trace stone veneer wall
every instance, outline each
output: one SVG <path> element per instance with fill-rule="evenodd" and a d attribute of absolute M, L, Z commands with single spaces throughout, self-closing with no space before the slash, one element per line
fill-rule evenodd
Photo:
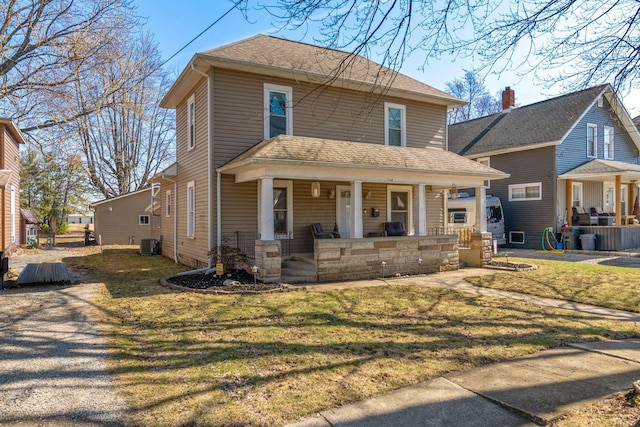
<path fill-rule="evenodd" d="M 269 241 L 255 240 L 255 264 L 258 268 L 256 276 L 258 280 L 260 280 L 265 283 L 276 283 L 281 281 L 281 242 L 278 240 Z"/>
<path fill-rule="evenodd" d="M 377 278 L 382 276 L 389 277 L 399 274 L 418 274 L 457 270 L 459 265 L 457 235 L 435 235 L 429 236 L 384 237 L 360 239 L 316 239 L 314 243 L 314 256 L 316 264 L 318 281 L 334 281 Z M 387 263 L 383 268 L 382 262 Z"/>
<path fill-rule="evenodd" d="M 470 248 L 461 248 L 459 256 L 460 257 L 460 261 L 470 267 L 482 267 L 490 263 L 492 256 L 492 235 L 489 231 L 484 233 L 472 233 L 471 237 Z"/>

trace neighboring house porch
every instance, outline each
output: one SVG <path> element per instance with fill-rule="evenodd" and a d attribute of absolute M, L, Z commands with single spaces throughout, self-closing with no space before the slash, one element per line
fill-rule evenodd
<path fill-rule="evenodd" d="M 219 211 L 222 234 L 231 242 L 243 240 L 246 251 L 253 259 L 262 280 L 277 281 L 281 278 L 282 261 L 288 257 L 312 259 L 316 279 L 320 281 L 366 278 L 388 275 L 451 270 L 458 268 L 458 233 L 448 227 L 445 213 L 447 196 L 452 187 L 474 187 L 479 194 L 484 194 L 484 180 L 505 178 L 507 174 L 440 149 L 423 149 L 280 135 L 257 145 L 218 169 L 221 199 Z M 405 236 L 384 236 L 384 222 L 402 222 Z M 314 239 L 310 225 L 320 223 L 326 232 L 338 232 L 340 238 Z M 475 222 L 483 225 L 475 237 L 476 246 L 480 245 L 486 230 L 486 222 L 483 217 Z M 243 225 L 236 219 L 240 215 L 247 217 Z M 244 206 L 255 214 L 240 211 L 239 206 Z M 485 212 L 481 205 L 476 211 Z M 477 203 L 485 203 L 482 196 Z"/>
<path fill-rule="evenodd" d="M 573 227 L 578 229 L 570 234 L 577 235 L 586 233 L 596 235 L 596 250 L 622 250 L 640 247 L 640 230 L 634 209 L 634 204 L 638 194 L 637 184 L 640 179 L 640 165 L 611 160 L 594 159 L 558 176 L 558 205 L 560 211 L 558 217 L 558 230 L 563 226 Z M 579 218 L 572 214 L 572 207 L 582 207 L 589 215 L 582 214 Z M 596 208 L 600 213 L 595 212 Z"/>

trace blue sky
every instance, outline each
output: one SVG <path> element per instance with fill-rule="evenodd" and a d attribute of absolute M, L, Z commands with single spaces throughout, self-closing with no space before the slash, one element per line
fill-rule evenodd
<path fill-rule="evenodd" d="M 167 59 L 220 17 L 231 7 L 231 3 L 225 0 L 183 0 L 178 3 L 172 0 L 134 0 L 134 4 L 138 7 L 138 13 L 147 20 L 146 29 L 153 33 L 161 51 L 163 59 Z M 247 22 L 238 10 L 234 10 L 226 16 L 169 62 L 168 65 L 178 73 L 186 66 L 193 54 L 252 36 L 259 33 L 276 35 L 285 38 L 313 43 L 313 34 L 304 34 L 300 31 L 278 31 L 273 24 L 273 18 L 266 13 L 250 12 L 251 22 Z M 400 71 L 405 74 L 441 90 L 445 90 L 446 83 L 455 79 L 463 77 L 464 69 L 472 69 L 473 65 L 470 60 L 460 59 L 456 61 L 445 59 L 430 62 L 424 70 L 418 69 L 422 61 L 416 57 L 406 62 Z M 511 72 L 504 72 L 499 76 L 488 75 L 484 83 L 491 94 L 496 95 L 506 86 L 511 86 L 516 92 L 516 106 L 529 104 L 562 94 L 563 90 L 559 85 L 548 89 L 533 85 L 532 76 L 521 77 Z M 624 104 L 632 117 L 640 115 L 640 96 L 636 92 L 626 95 L 620 94 Z"/>

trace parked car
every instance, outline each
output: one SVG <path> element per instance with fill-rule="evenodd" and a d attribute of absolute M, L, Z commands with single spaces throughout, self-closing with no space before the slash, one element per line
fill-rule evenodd
<path fill-rule="evenodd" d="M 447 203 L 448 217 L 449 225 L 455 227 L 475 227 L 475 219 L 476 201 L 474 196 L 470 196 L 465 193 L 460 193 L 458 198 L 454 200 L 450 198 Z M 492 232 L 492 239 L 497 241 L 498 245 L 506 244 L 504 216 L 501 201 L 497 196 L 486 195 L 486 210 L 487 232 Z"/>

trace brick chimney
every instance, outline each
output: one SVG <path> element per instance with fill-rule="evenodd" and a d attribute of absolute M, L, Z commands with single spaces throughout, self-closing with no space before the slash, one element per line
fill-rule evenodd
<path fill-rule="evenodd" d="M 505 111 L 515 107 L 515 91 L 508 86 L 507 86 L 502 93 L 502 110 Z"/>

